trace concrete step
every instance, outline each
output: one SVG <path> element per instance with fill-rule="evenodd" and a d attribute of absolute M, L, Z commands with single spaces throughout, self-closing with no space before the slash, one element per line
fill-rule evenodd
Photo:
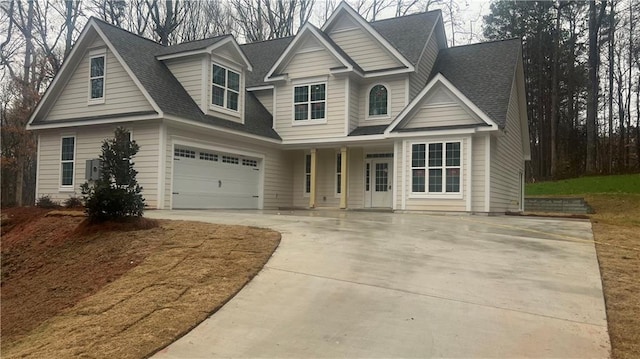
<path fill-rule="evenodd" d="M 562 197 L 547 197 L 543 198 L 539 197 L 525 197 L 524 210 L 530 212 L 543 212 L 566 213 L 584 214 L 593 213 L 593 210 L 583 198 L 569 197 L 566 198 Z"/>

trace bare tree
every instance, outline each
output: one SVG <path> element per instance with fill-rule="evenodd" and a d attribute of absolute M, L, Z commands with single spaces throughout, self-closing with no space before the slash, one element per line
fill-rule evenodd
<path fill-rule="evenodd" d="M 163 2 L 156 0 L 145 0 L 151 19 L 154 33 L 157 37 L 160 44 L 166 46 L 172 43 L 174 33 L 183 22 L 185 20 L 184 16 L 185 12 L 185 2 L 177 0 L 166 0 Z"/>
<path fill-rule="evenodd" d="M 598 135 L 597 126 L 598 90 L 599 86 L 598 75 L 598 68 L 600 63 L 599 48 L 599 41 L 600 29 L 605 12 L 607 2 L 604 0 L 599 3 L 599 9 L 595 1 L 590 2 L 589 9 L 589 35 L 588 60 L 589 88 L 587 92 L 587 117 L 586 121 L 587 135 L 586 167 L 587 173 L 595 173 L 597 168 L 596 156 Z"/>

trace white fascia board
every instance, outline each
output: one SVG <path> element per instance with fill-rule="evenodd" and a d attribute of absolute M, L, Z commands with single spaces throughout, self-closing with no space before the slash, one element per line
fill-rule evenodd
<path fill-rule="evenodd" d="M 436 75 L 414 99 L 396 118 L 385 131 L 385 134 L 389 134 L 423 99 L 426 95 L 437 83 L 441 83 L 443 85 L 449 90 L 475 114 L 480 117 L 481 120 L 490 125 L 489 130 L 498 130 L 499 128 L 497 124 L 492 120 L 451 83 L 440 73 Z"/>
<path fill-rule="evenodd" d="M 70 63 L 74 62 L 78 62 L 76 58 L 78 52 L 80 47 L 84 49 L 88 46 L 84 42 L 90 29 L 96 30 L 95 20 L 91 18 L 76 41 L 70 53 L 62 65 L 59 71 L 51 83 L 47 88 L 44 94 L 38 103 L 35 109 L 31 115 L 27 124 L 27 130 L 41 110 L 44 103 L 48 101 L 51 94 L 61 81 L 65 84 L 73 73 L 68 73 L 71 69 L 68 69 Z M 61 80 L 61 78 L 65 78 L 66 80 Z"/>
<path fill-rule="evenodd" d="M 389 71 L 372 72 L 366 73 L 362 76 L 365 78 L 373 78 L 401 74 L 410 73 L 414 72 L 414 70 L 409 68 L 401 68 L 403 69 L 387 70 Z"/>
<path fill-rule="evenodd" d="M 175 53 L 171 54 L 156 56 L 156 59 L 160 61 L 178 58 L 191 56 L 193 55 L 204 54 L 208 53 L 206 47 L 205 49 L 201 49 L 182 52 Z"/>
<path fill-rule="evenodd" d="M 264 79 L 265 82 L 277 80 L 281 78 L 272 78 L 274 72 L 284 61 L 295 48 L 302 37 L 309 31 L 316 39 L 322 43 L 325 48 L 331 52 L 333 56 L 341 62 L 345 67 L 351 71 L 353 70 L 352 65 L 343 57 L 320 35 L 315 27 L 309 23 L 306 23 L 287 47 L 266 75 Z"/>
<path fill-rule="evenodd" d="M 387 138 L 401 138 L 424 137 L 441 136 L 458 135 L 462 135 L 473 134 L 477 132 L 477 128 L 473 127 L 474 128 L 454 129 L 449 129 L 437 130 L 439 129 L 417 131 L 403 132 L 397 132 L 391 133 L 386 135 Z"/>
<path fill-rule="evenodd" d="M 95 26 L 96 31 L 100 35 L 107 46 L 136 85 L 150 104 L 159 115 L 162 116 L 163 112 L 144 87 L 140 82 L 136 75 L 134 74 L 126 63 L 122 58 L 106 35 L 102 32 L 98 26 Z"/>
<path fill-rule="evenodd" d="M 71 121 L 67 122 L 59 122 L 45 123 L 33 125 L 34 124 L 28 124 L 26 128 L 28 130 L 34 130 L 34 131 L 47 129 L 60 128 L 77 127 L 106 124 L 139 121 L 158 119 L 163 118 L 158 114 L 152 114 L 150 115 L 134 116 L 130 116 L 119 118 L 108 118 L 96 120 Z"/>
<path fill-rule="evenodd" d="M 345 1 L 341 1 L 340 3 L 329 18 L 322 27 L 321 31 L 325 32 L 338 17 L 339 13 L 344 11 L 348 14 L 373 37 L 377 41 L 384 46 L 387 51 L 388 51 L 409 69 L 413 72 L 415 69 L 412 63 L 410 62 L 401 54 L 381 35 L 359 14 L 349 5 Z"/>
<path fill-rule="evenodd" d="M 381 134 L 377 135 L 369 135 L 357 136 L 347 137 L 349 136 L 341 137 L 319 138 L 296 140 L 286 140 L 282 141 L 282 145 L 288 146 L 293 145 L 317 144 L 336 143 L 352 143 L 369 141 L 384 140 L 388 138 L 388 137 Z"/>
<path fill-rule="evenodd" d="M 282 144 L 282 140 L 273 139 L 244 132 L 221 127 L 208 124 L 197 121 L 182 118 L 174 116 L 165 116 L 164 119 L 178 123 L 185 124 L 211 129 L 222 132 L 239 136 L 243 137 L 250 138 L 274 144 Z"/>
<path fill-rule="evenodd" d="M 262 85 L 264 86 L 260 86 L 248 87 L 247 86 L 246 91 L 256 91 L 265 90 L 274 89 L 274 85 Z"/>

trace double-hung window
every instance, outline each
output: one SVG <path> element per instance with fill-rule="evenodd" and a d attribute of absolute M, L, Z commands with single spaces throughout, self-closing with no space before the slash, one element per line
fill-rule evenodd
<path fill-rule="evenodd" d="M 461 193 L 461 142 L 436 142 L 434 143 L 420 143 L 412 145 L 412 193 L 447 194 Z"/>
<path fill-rule="evenodd" d="M 106 59 L 105 51 L 103 51 L 90 56 L 89 92 L 89 103 L 103 103 L 105 95 L 105 81 Z"/>
<path fill-rule="evenodd" d="M 297 86 L 294 87 L 294 121 L 315 120 L 324 120 L 326 111 L 326 84 L 322 83 L 323 84 L 316 84 Z"/>
<path fill-rule="evenodd" d="M 223 107 L 234 111 L 238 111 L 240 94 L 240 74 L 219 65 L 213 63 L 212 72 L 213 72 L 212 79 L 212 105 Z"/>
<path fill-rule="evenodd" d="M 71 136 L 66 137 L 62 137 L 61 144 L 61 178 L 60 183 L 62 188 L 73 188 L 74 181 L 75 147 L 75 137 Z"/>

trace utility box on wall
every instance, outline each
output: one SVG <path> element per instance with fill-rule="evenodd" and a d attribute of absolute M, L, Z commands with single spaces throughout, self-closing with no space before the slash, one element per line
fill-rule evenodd
<path fill-rule="evenodd" d="M 100 173 L 101 163 L 100 159 L 89 159 L 91 160 L 86 160 L 85 179 L 88 180 L 98 180 L 100 177 Z"/>

